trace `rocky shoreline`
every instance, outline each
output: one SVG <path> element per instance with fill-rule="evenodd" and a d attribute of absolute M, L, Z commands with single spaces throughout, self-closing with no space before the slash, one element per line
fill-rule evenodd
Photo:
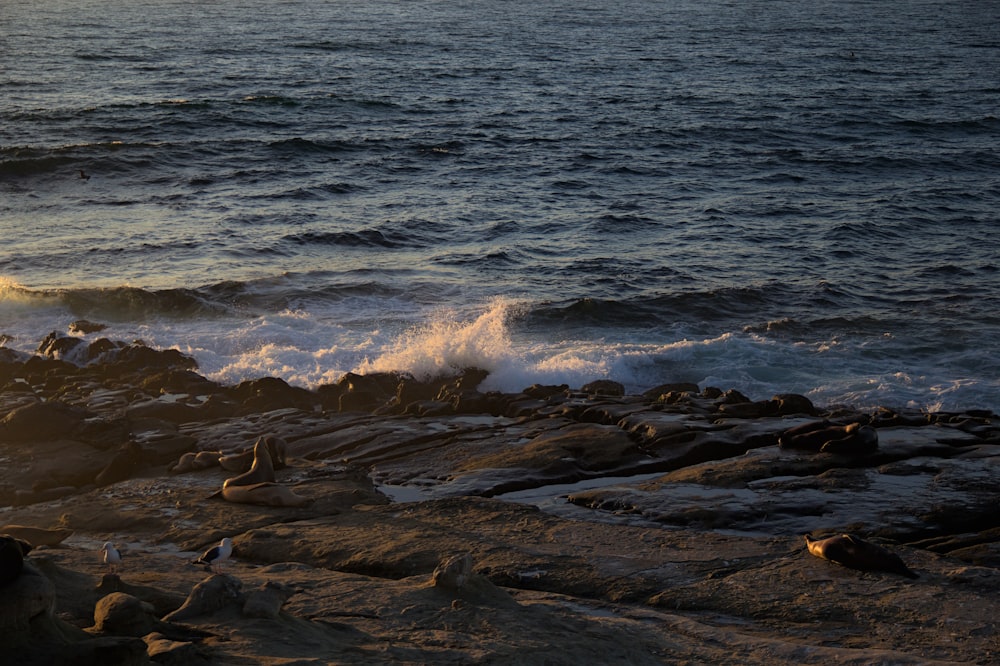
<path fill-rule="evenodd" d="M 720 388 L 668 383 L 636 396 L 605 380 L 581 387 L 533 386 L 518 394 L 481 393 L 485 372 L 474 368 L 430 382 L 399 374 L 351 375 L 310 392 L 270 377 L 225 387 L 200 376 L 193 358 L 143 345 L 50 334 L 32 356 L 0 347 L 0 533 L 10 534 L 0 566 L 24 565 L 4 588 L 0 638 L 22 664 L 576 663 L 995 663 L 1000 657 L 995 609 L 1000 596 L 1000 517 L 995 508 L 1000 478 L 1000 424 L 990 411 L 930 413 L 815 405 L 801 395 L 781 395 L 758 401 Z M 919 578 L 839 564 L 810 554 L 803 537 L 852 533 L 900 557 Z M 215 573 L 190 562 L 225 536 L 235 543 L 233 559 Z M 111 572 L 97 551 L 108 540 L 124 552 L 120 570 Z"/>

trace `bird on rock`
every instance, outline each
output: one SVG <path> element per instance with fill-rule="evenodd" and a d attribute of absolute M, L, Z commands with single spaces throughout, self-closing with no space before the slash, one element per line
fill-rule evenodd
<path fill-rule="evenodd" d="M 208 570 L 217 571 L 216 567 L 221 568 L 222 564 L 229 559 L 232 553 L 233 544 L 231 539 L 227 537 L 222 539 L 219 544 L 209 549 L 197 559 L 192 562 L 196 564 L 202 564 L 206 566 Z"/>
<path fill-rule="evenodd" d="M 119 565 L 122 563 L 122 556 L 121 551 L 114 546 L 111 542 L 105 542 L 100 550 L 102 557 L 103 563 L 107 565 L 110 573 L 117 573 Z"/>

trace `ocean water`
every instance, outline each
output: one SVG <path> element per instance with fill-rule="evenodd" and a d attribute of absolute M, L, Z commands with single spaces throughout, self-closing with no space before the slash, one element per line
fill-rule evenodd
<path fill-rule="evenodd" d="M 304 387 L 335 381 L 346 371 L 401 370 L 424 376 L 476 364 L 492 371 L 482 388 L 515 391 L 535 382 L 580 384 L 598 378 L 616 379 L 635 392 L 670 380 L 739 389 L 755 400 L 798 391 L 820 405 L 1000 410 L 1000 280 L 997 233 L 1000 195 L 1000 2 L 910 0 L 668 0 L 582 1 L 390 0 L 4 0 L 0 13 L 0 330 L 8 347 L 32 352 L 44 335 L 81 318 L 108 324 L 102 336 L 179 349 L 196 357 L 203 374 L 225 383 L 272 374 Z"/>

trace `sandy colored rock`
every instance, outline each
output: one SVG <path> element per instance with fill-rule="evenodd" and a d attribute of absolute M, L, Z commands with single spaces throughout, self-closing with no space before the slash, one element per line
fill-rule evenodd
<path fill-rule="evenodd" d="M 242 583 L 237 579 L 228 575 L 214 574 L 196 585 L 181 607 L 165 616 L 163 620 L 167 622 L 185 622 L 206 614 L 210 614 L 228 606 L 241 604 L 244 598 L 242 590 Z"/>
<path fill-rule="evenodd" d="M 276 618 L 284 604 L 296 591 L 289 586 L 272 581 L 267 581 L 261 586 L 246 593 L 243 609 L 243 614 L 248 617 L 267 618 Z"/>
<path fill-rule="evenodd" d="M 147 647 L 147 652 L 149 659 L 152 663 L 164 666 L 199 666 L 210 663 L 194 643 L 187 641 L 178 641 L 172 640 L 157 632 L 153 632 L 143 637 Z"/>
<path fill-rule="evenodd" d="M 141 637 L 151 632 L 156 624 L 156 619 L 153 614 L 154 610 L 153 606 L 129 594 L 121 592 L 114 592 L 100 599 L 95 606 L 93 631 L 108 634 Z"/>
<path fill-rule="evenodd" d="M 466 553 L 455 555 L 445 559 L 436 567 L 432 574 L 432 581 L 435 586 L 457 591 L 462 588 L 473 574 L 473 560 L 471 554 Z"/>

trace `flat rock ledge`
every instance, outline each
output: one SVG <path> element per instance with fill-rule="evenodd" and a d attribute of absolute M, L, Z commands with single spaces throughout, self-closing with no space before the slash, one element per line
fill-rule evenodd
<path fill-rule="evenodd" d="M 1000 598 L 1000 515 L 994 510 L 1000 479 L 1000 425 L 989 410 L 934 413 L 887 408 L 861 412 L 848 406 L 815 406 L 803 395 L 779 395 L 757 400 L 720 388 L 673 382 L 636 396 L 607 380 L 580 387 L 532 386 L 517 394 L 481 393 L 485 372 L 474 368 L 429 381 L 398 374 L 356 376 L 310 391 L 268 377 L 228 388 L 201 377 L 193 360 L 170 350 L 53 334 L 30 356 L 0 348 L 0 531 L 31 547 L 4 579 L 0 640 L 21 663 L 379 663 L 660 664 L 997 663 L 1000 645 L 995 609 Z M 895 553 L 919 578 L 843 565 L 809 554 L 803 537 L 850 533 Z M 225 536 L 234 540 L 233 557 L 207 571 L 191 562 Z M 256 502 L 230 502 L 221 492 L 226 479 L 253 477 Z M 248 473 L 257 441 L 280 442 L 280 453 Z M 98 549 L 108 541 L 122 550 L 121 564 L 104 564 Z M 291 505 L 268 499 L 301 498 Z"/>

